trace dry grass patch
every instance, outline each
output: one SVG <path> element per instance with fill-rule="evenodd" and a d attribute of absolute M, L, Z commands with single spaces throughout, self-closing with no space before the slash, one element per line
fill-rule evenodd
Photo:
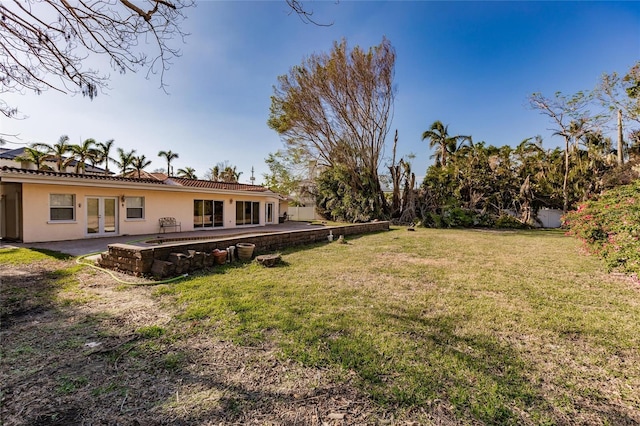
<path fill-rule="evenodd" d="M 634 280 L 605 273 L 596 259 L 582 255 L 576 242 L 557 232 L 489 232 L 419 229 L 414 232 L 398 230 L 348 239 L 348 244 L 322 244 L 283 251 L 284 265 L 273 268 L 241 263 L 218 268 L 167 286 L 122 288 L 105 276 L 84 270 L 56 276 L 38 268 L 46 264 L 62 271 L 72 267 L 68 260 L 44 260 L 32 263 L 33 274 L 12 275 L 8 284 L 16 307 L 30 303 L 31 310 L 6 309 L 10 326 L 3 329 L 2 382 L 7 384 L 2 403 L 6 424 L 42 424 L 53 419 L 127 424 L 134 418 L 141 423 L 210 424 L 266 423 L 289 424 L 381 424 L 387 422 L 429 424 L 639 424 L 640 416 L 640 309 L 638 284 Z M 72 290 L 92 297 L 62 304 L 58 295 Z M 86 348 L 87 342 L 98 342 L 101 346 Z M 68 288 L 58 280 L 71 280 Z"/>
<path fill-rule="evenodd" d="M 623 353 L 636 360 L 638 355 L 628 352 L 637 346 L 637 288 L 604 273 L 593 259 L 579 255 L 575 241 L 553 232 L 489 232 L 421 230 L 411 233 L 400 230 L 351 239 L 347 245 L 324 244 L 282 253 L 287 266 L 270 270 L 251 265 L 226 269 L 223 274 L 199 278 L 174 286 L 171 291 L 184 307 L 183 319 L 212 318 L 223 333 L 243 344 L 276 343 L 281 349 L 281 356 L 314 367 L 333 366 L 355 374 L 355 383 L 381 406 L 410 411 L 443 400 L 462 420 L 495 423 L 563 423 L 568 417 L 591 424 L 595 420 L 636 422 L 639 399 L 624 392 L 628 386 L 636 386 L 640 371 L 622 371 L 612 355 Z"/>

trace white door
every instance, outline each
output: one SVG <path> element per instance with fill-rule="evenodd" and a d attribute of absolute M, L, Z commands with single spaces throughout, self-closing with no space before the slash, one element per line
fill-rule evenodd
<path fill-rule="evenodd" d="M 87 235 L 96 236 L 104 236 L 117 234 L 117 198 L 107 197 L 86 197 L 86 222 L 87 226 L 86 231 Z"/>
<path fill-rule="evenodd" d="M 265 223 L 268 224 L 273 224 L 274 222 L 274 203 L 266 203 L 266 207 L 265 212 L 266 212 Z"/>

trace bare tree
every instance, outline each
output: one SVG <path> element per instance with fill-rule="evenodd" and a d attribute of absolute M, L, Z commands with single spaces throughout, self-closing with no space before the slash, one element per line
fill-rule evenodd
<path fill-rule="evenodd" d="M 291 11 L 297 14 L 303 22 L 312 24 L 320 26 L 331 26 L 333 23 L 321 23 L 317 21 L 313 18 L 313 11 L 309 10 L 305 7 L 301 1 L 297 0 L 286 0 L 286 4 L 287 3 L 291 9 Z"/>
<path fill-rule="evenodd" d="M 539 93 L 535 93 L 530 96 L 529 100 L 531 107 L 538 110 L 543 114 L 549 117 L 554 124 L 554 135 L 562 136 L 565 142 L 564 157 L 563 202 L 563 210 L 566 214 L 569 208 L 569 200 L 568 181 L 570 169 L 570 155 L 572 150 L 576 148 L 580 140 L 589 132 L 596 130 L 601 122 L 601 117 L 596 116 L 592 117 L 587 109 L 591 99 L 581 91 L 570 97 L 565 96 L 561 92 L 557 92 L 553 98 L 546 97 Z"/>
<path fill-rule="evenodd" d="M 308 159 L 328 168 L 340 165 L 350 176 L 349 186 L 355 191 L 377 194 L 373 202 L 377 210 L 387 211 L 386 202 L 380 186 L 378 171 L 392 114 L 394 95 L 393 79 L 396 54 L 388 39 L 384 38 L 380 44 L 365 51 L 358 47 L 349 50 L 346 41 L 336 42 L 330 53 L 313 54 L 300 65 L 292 67 L 288 74 L 280 76 L 272 98 L 269 126 L 280 134 L 288 148 L 303 151 Z"/>
<path fill-rule="evenodd" d="M 599 83 L 594 92 L 605 108 L 616 115 L 616 120 L 618 141 L 617 145 L 618 165 L 624 164 L 624 156 L 623 119 L 627 121 L 634 121 L 640 124 L 640 62 L 637 62 L 624 77 L 620 77 L 616 72 L 609 74 L 603 74 Z"/>
<path fill-rule="evenodd" d="M 608 74 L 603 74 L 599 83 L 595 90 L 595 94 L 605 107 L 616 114 L 619 110 L 625 119 L 634 121 L 640 124 L 640 61 L 633 66 L 625 76 L 621 77 L 615 72 Z"/>
<path fill-rule="evenodd" d="M 0 2 L 0 94 L 16 92 L 20 93 L 31 92 L 39 93 L 50 89 L 65 93 L 79 93 L 90 98 L 95 97 L 101 89 L 107 86 L 108 76 L 95 69 L 86 66 L 85 60 L 91 57 L 107 57 L 113 69 L 120 73 L 133 72 L 147 68 L 147 74 L 160 74 L 160 87 L 164 87 L 164 73 L 170 66 L 174 58 L 180 56 L 180 50 L 172 43 L 176 39 L 183 41 L 186 35 L 181 26 L 187 10 L 195 5 L 195 0 L 103 0 L 81 1 L 55 0 L 7 0 Z M 323 26 L 312 18 L 313 12 L 305 8 L 300 0 L 285 0 L 292 11 L 305 22 Z M 17 117 L 18 110 L 0 99 L 0 113 L 8 117 Z"/>
<path fill-rule="evenodd" d="M 50 89 L 66 93 L 80 93 L 91 98 L 96 97 L 100 88 L 106 87 L 108 77 L 93 69 L 83 66 L 86 59 L 92 56 L 105 56 L 109 58 L 113 69 L 121 73 L 147 68 L 149 73 L 159 73 L 162 86 L 163 72 L 168 69 L 173 58 L 180 55 L 180 51 L 171 45 L 170 41 L 175 38 L 183 38 L 186 34 L 180 29 L 185 9 L 194 5 L 194 0 L 102 0 L 70 2 L 66 0 L 50 0 L 32 1 L 10 0 L 0 3 L 0 93 L 31 91 L 37 93 Z M 18 111 L 0 100 L 0 112 L 8 117 L 14 116 Z M 148 47 L 151 41 L 155 48 Z"/>

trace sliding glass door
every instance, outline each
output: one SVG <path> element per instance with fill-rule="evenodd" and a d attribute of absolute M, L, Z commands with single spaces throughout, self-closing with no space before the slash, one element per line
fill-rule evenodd
<path fill-rule="evenodd" d="M 260 202 L 244 201 L 236 201 L 236 225 L 255 225 L 260 224 Z"/>
<path fill-rule="evenodd" d="M 207 200 L 194 200 L 194 228 L 224 227 L 223 214 L 223 201 Z"/>

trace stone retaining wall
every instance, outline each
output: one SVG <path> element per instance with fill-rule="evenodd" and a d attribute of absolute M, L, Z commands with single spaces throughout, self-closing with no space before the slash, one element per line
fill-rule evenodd
<path fill-rule="evenodd" d="M 289 247 L 328 241 L 328 236 L 331 232 L 336 240 L 340 235 L 349 236 L 389 230 L 389 221 L 337 226 L 317 226 L 311 225 L 309 229 L 304 230 L 276 232 L 267 234 L 238 236 L 226 238 L 194 241 L 180 241 L 170 244 L 165 244 L 158 246 L 140 246 L 125 244 L 112 244 L 108 246 L 108 251 L 102 254 L 98 262 L 100 266 L 118 270 L 138 276 L 147 275 L 152 275 L 159 279 L 178 275 L 214 265 L 212 253 L 215 249 L 224 250 L 239 243 L 255 243 L 254 255 L 282 250 Z"/>

